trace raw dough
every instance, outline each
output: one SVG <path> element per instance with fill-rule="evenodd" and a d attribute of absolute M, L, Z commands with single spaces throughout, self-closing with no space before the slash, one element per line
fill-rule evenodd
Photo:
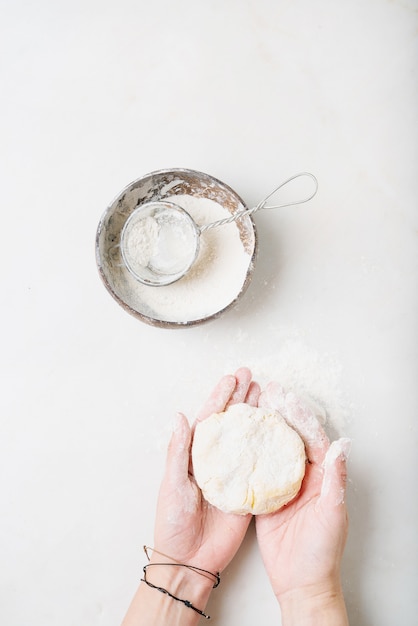
<path fill-rule="evenodd" d="M 262 514 L 274 512 L 294 498 L 299 492 L 304 475 L 306 458 L 304 444 L 301 438 L 285 421 L 278 411 L 261 408 L 257 408 L 244 404 L 233 404 L 223 413 L 215 414 L 197 424 L 194 436 L 192 451 L 193 468 L 195 479 L 207 501 L 223 511 L 241 514 Z"/>

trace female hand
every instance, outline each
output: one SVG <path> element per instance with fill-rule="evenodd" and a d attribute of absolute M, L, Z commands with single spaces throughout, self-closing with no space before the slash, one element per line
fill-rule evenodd
<path fill-rule="evenodd" d="M 256 529 L 259 546 L 274 592 L 281 605 L 284 623 L 302 623 L 300 609 L 297 609 L 299 622 L 290 618 L 286 622 L 286 613 L 294 614 L 295 604 L 307 607 L 312 598 L 317 602 L 321 598 L 342 598 L 339 575 L 340 565 L 348 529 L 348 521 L 345 503 L 346 462 L 350 441 L 342 438 L 331 444 L 312 410 L 302 404 L 293 393 L 286 393 L 277 383 L 270 383 L 259 399 L 260 406 L 277 409 L 304 440 L 308 460 L 301 490 L 297 498 L 276 513 L 256 517 Z M 344 602 L 338 617 L 334 617 L 333 624 L 346 624 Z M 325 617 L 320 624 L 328 624 Z"/>
<path fill-rule="evenodd" d="M 159 626 L 170 623 L 174 626 L 196 626 L 209 597 L 215 580 L 211 577 L 200 576 L 184 567 L 171 567 L 176 563 L 198 567 L 213 573 L 221 572 L 233 558 L 243 539 L 250 521 L 251 517 L 223 513 L 206 502 L 194 480 L 190 457 L 193 433 L 186 418 L 181 414 L 172 436 L 167 453 L 166 467 L 158 499 L 154 539 L 155 549 L 151 557 L 150 570 L 141 582 L 121 626 Z M 244 402 L 257 406 L 260 390 L 259 386 L 251 380 L 251 372 L 245 368 L 240 368 L 235 375 L 224 376 L 215 388 L 196 420 L 201 421 L 215 412 L 221 412 L 230 404 Z"/>
<path fill-rule="evenodd" d="M 165 474 L 162 483 L 158 500 L 154 540 L 156 549 L 173 557 L 179 562 L 193 565 L 215 572 L 221 572 L 233 558 L 243 539 L 251 519 L 251 515 L 244 516 L 225 513 L 206 502 L 194 480 L 190 459 L 190 455 L 194 426 L 191 430 L 187 420 L 183 415 L 179 415 L 179 419 L 170 442 L 167 457 Z M 258 384 L 252 381 L 251 372 L 246 368 L 241 368 L 233 375 L 224 376 L 215 388 L 198 416 L 197 421 L 202 421 L 213 413 L 224 411 L 228 405 L 243 402 L 257 406 L 260 390 Z"/>

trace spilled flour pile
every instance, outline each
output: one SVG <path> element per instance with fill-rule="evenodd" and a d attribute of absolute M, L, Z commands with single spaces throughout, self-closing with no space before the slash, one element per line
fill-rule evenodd
<path fill-rule="evenodd" d="M 296 337 L 290 337 L 282 343 L 276 353 L 257 356 L 258 352 L 255 348 L 248 350 L 248 346 L 251 342 L 244 341 L 250 358 L 228 365 L 228 371 L 234 371 L 238 365 L 246 365 L 251 369 L 254 379 L 259 382 L 262 388 L 270 381 L 276 381 L 287 391 L 293 391 L 295 395 L 312 408 L 321 422 L 326 423 L 328 431 L 332 438 L 343 435 L 351 410 L 351 405 L 343 390 L 342 375 L 342 366 L 335 357 L 328 354 L 320 354 L 308 346 L 300 339 Z"/>

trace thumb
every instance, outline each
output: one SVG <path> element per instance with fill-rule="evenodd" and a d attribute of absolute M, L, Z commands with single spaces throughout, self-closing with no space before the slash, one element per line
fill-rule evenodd
<path fill-rule="evenodd" d="M 347 438 L 341 438 L 331 443 L 326 453 L 322 466 L 324 473 L 319 501 L 326 506 L 337 506 L 344 503 L 347 478 L 346 462 L 351 448 L 351 440 Z"/>
<path fill-rule="evenodd" d="M 188 480 L 189 461 L 191 440 L 191 430 L 187 419 L 183 414 L 178 413 L 175 420 L 172 435 L 168 447 L 166 459 L 165 476 L 165 480 L 170 484 L 179 487 L 185 484 Z"/>

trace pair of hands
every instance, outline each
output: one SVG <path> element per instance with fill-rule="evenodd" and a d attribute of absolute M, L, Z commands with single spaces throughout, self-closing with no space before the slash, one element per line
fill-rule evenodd
<path fill-rule="evenodd" d="M 241 368 L 233 375 L 224 376 L 215 388 L 198 416 L 197 421 L 203 420 L 215 412 L 222 412 L 231 404 L 245 402 L 253 406 L 263 406 L 279 410 L 304 441 L 308 460 L 301 490 L 296 499 L 275 513 L 256 516 L 256 530 L 260 551 L 275 594 L 280 602 L 295 593 L 319 593 L 339 585 L 339 570 L 347 533 L 347 514 L 344 502 L 346 475 L 345 463 L 349 441 L 344 439 L 330 443 L 322 427 L 311 410 L 299 402 L 292 393 L 285 393 L 277 383 L 270 383 L 263 393 L 247 368 Z M 168 449 L 165 473 L 159 494 L 155 530 L 155 545 L 158 550 L 172 556 L 179 562 L 198 566 L 213 572 L 222 572 L 235 555 L 245 535 L 252 516 L 244 516 L 222 512 L 205 501 L 193 478 L 190 459 L 193 431 L 184 415 L 179 415 Z"/>

